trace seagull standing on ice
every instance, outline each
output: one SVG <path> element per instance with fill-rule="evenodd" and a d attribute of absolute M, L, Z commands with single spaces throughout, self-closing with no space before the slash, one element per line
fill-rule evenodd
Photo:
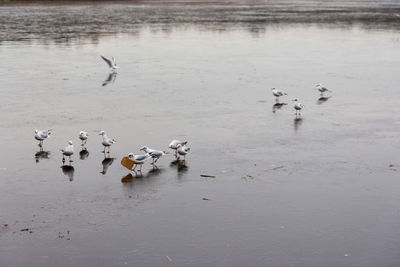
<path fill-rule="evenodd" d="M 287 95 L 287 93 L 283 92 L 282 91 L 275 88 L 273 88 L 271 89 L 273 94 L 276 98 L 276 103 L 280 102 L 279 101 L 279 97 L 285 95 Z"/>
<path fill-rule="evenodd" d="M 185 160 L 186 155 L 189 153 L 190 149 L 191 148 L 187 147 L 184 143 L 184 145 L 178 144 L 177 147 L 177 152 L 179 156 L 178 155 L 178 159 L 179 161 L 181 155 L 182 156 L 185 158 L 182 160 L 186 161 Z"/>
<path fill-rule="evenodd" d="M 158 160 L 160 158 L 164 155 L 166 154 L 166 152 L 157 150 L 151 149 L 146 146 L 145 146 L 140 149 L 140 150 L 146 152 L 144 153 L 148 153 L 151 156 L 153 160 L 152 165 L 155 166 L 155 164 Z"/>
<path fill-rule="evenodd" d="M 296 116 L 301 115 L 301 111 L 304 107 L 304 105 L 299 102 L 297 98 L 292 100 L 295 102 L 294 107 L 294 108 L 296 112 L 295 114 Z"/>
<path fill-rule="evenodd" d="M 35 136 L 34 136 L 36 140 L 40 141 L 38 145 L 41 149 L 43 145 L 43 141 L 49 137 L 50 137 L 51 131 L 53 130 L 49 129 L 51 130 L 37 130 L 36 128 L 35 132 Z"/>
<path fill-rule="evenodd" d="M 103 147 L 104 145 L 104 150 L 100 152 L 105 153 L 106 153 L 106 146 L 107 148 L 108 146 L 108 151 L 107 153 L 110 153 L 110 146 L 116 142 L 115 140 L 110 138 L 106 135 L 105 131 L 100 131 L 99 135 L 102 135 L 103 140 L 102 143 Z"/>
<path fill-rule="evenodd" d="M 142 166 L 146 160 L 150 159 L 152 156 L 149 154 L 148 153 L 140 155 L 136 155 L 132 153 L 130 153 L 129 152 L 128 157 L 135 162 L 134 165 L 134 169 L 133 167 L 132 171 L 135 171 L 137 165 L 140 165 L 140 169 L 137 171 L 141 172 L 142 168 Z"/>
<path fill-rule="evenodd" d="M 68 141 L 68 146 L 62 149 L 59 150 L 62 152 L 63 157 L 62 161 L 64 164 L 65 160 L 65 156 L 69 156 L 69 162 L 73 162 L 73 160 L 71 158 L 72 154 L 73 156 L 74 150 L 72 141 Z"/>
<path fill-rule="evenodd" d="M 80 131 L 79 135 L 79 139 L 83 141 L 82 142 L 81 146 L 84 147 L 82 146 L 86 145 L 87 140 L 89 135 L 88 132 L 82 131 Z"/>
<path fill-rule="evenodd" d="M 319 91 L 321 96 L 324 96 L 322 95 L 326 92 L 332 92 L 327 88 L 325 87 L 320 84 L 317 84 L 316 86 L 318 90 Z"/>
<path fill-rule="evenodd" d="M 177 157 L 177 153 L 178 145 L 186 145 L 187 143 L 187 141 L 184 141 L 182 142 L 178 140 L 172 140 L 170 144 L 169 143 L 169 148 L 173 149 L 174 151 L 175 149 L 175 157 Z"/>
<path fill-rule="evenodd" d="M 108 65 L 113 72 L 117 70 L 116 69 L 120 68 L 117 66 L 116 61 L 114 57 L 111 58 L 111 60 L 103 56 L 101 56 L 101 57 Z"/>

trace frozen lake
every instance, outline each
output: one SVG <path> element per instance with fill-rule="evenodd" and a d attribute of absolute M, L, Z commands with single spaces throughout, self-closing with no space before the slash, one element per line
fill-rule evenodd
<path fill-rule="evenodd" d="M 0 123 L 2 152 L 0 156 L 0 266 L 305 266 L 375 266 L 396 267 L 400 265 L 400 178 L 399 174 L 400 90 L 400 4 L 396 1 L 301 1 L 219 2 L 140 2 L 112 4 L 91 2 L 76 4 L 9 4 L 0 6 Z M 171 139 L 186 139 L 191 149 L 185 164 L 175 162 L 172 153 L 160 158 L 157 171 L 146 162 L 142 174 L 131 173 L 120 165 L 122 157 L 145 146 L 166 150 Z M 73 169 L 62 168 L 60 148 L 64 147 L 70 139 L 75 145 Z M 102 129 L 118 141 L 111 149 L 110 159 L 104 159 L 100 137 L 96 131 Z M 37 154 L 39 147 L 33 137 L 35 129 L 53 129 L 53 135 L 44 144 L 44 153 Z M 99 56 L 115 56 L 120 67 L 117 75 L 108 83 L 109 69 Z M 87 153 L 80 153 L 78 134 L 82 130 L 89 131 Z M 277 107 L 271 92 L 273 86 L 289 93 L 280 99 L 285 105 Z M 298 98 L 305 106 L 300 120 L 295 119 L 292 98 Z M 333 91 L 322 100 L 315 86 L 322 83 Z M 206 178 L 199 175 L 213 175 L 217 178 Z"/>

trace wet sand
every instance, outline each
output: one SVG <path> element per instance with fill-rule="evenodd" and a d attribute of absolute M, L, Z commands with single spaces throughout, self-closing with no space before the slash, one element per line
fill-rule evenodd
<path fill-rule="evenodd" d="M 0 107 L 1 153 L 0 160 L 0 266 L 374 266 L 399 266 L 400 231 L 399 188 L 399 96 L 400 36 L 396 19 L 396 2 L 384 2 L 394 19 L 389 22 L 372 20 L 367 23 L 356 18 L 348 23 L 307 22 L 256 23 L 254 19 L 260 7 L 240 6 L 239 14 L 246 8 L 251 19 L 243 24 L 236 14 L 223 23 L 217 15 L 220 5 L 158 5 L 152 9 L 145 5 L 99 4 L 82 9 L 74 6 L 36 7 L 32 9 L 10 6 L 0 7 L 0 21 L 3 28 L 0 40 L 0 91 L 3 99 Z M 170 154 L 159 160 L 159 170 L 153 171 L 148 163 L 143 168 L 143 175 L 131 174 L 119 164 L 128 152 L 137 152 L 143 145 L 166 150 L 170 140 L 188 139 L 191 150 L 185 165 L 176 163 Z M 100 138 L 95 131 L 102 129 L 118 141 L 111 149 L 110 159 L 104 160 Z M 60 149 L 70 140 L 75 144 L 73 168 L 62 168 Z M 45 153 L 41 153 L 33 137 L 34 129 L 54 129 L 54 134 L 44 145 Z M 114 56 L 121 68 L 108 84 L 109 72 L 99 55 Z M 110 9 L 124 15 L 121 21 L 112 20 L 106 28 L 94 22 Z M 155 13 L 151 21 L 124 24 L 134 15 L 126 10 L 145 10 L 144 14 Z M 287 104 L 278 108 L 270 91 L 273 86 L 289 93 L 281 100 Z M 86 153 L 79 153 L 79 130 L 90 131 Z M 305 106 L 301 120 L 296 120 L 291 99 L 298 97 Z M 314 86 L 320 82 L 334 91 L 322 100 Z M 81 16 L 84 9 L 89 26 L 73 20 Z M 208 21 L 201 22 L 204 9 L 213 10 Z M 65 15 L 63 26 L 53 27 L 61 14 Z M 35 26 L 23 28 L 21 17 Z M 224 4 L 229 15 L 237 6 Z M 362 3 L 367 9 L 377 3 Z M 210 179 L 199 175 L 217 176 Z"/>

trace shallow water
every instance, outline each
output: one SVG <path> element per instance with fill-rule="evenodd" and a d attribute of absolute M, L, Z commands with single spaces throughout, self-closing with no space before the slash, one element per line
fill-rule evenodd
<path fill-rule="evenodd" d="M 161 265 L 188 266 L 399 266 L 400 231 L 398 135 L 400 128 L 398 117 L 400 46 L 399 20 L 396 15 L 400 6 L 395 2 L 272 2 L 246 5 L 242 2 L 197 4 L 191 3 L 156 3 L 57 5 L 9 5 L 0 7 L 0 92 L 2 97 L 0 120 L 2 153 L 0 157 L 0 266 L 157 266 Z M 185 164 L 177 164 L 170 153 L 160 160 L 156 172 L 146 163 L 142 175 L 131 174 L 120 165 L 121 158 L 129 152 L 137 152 L 144 145 L 164 150 L 173 138 L 188 139 L 191 151 Z M 104 160 L 100 138 L 95 131 L 102 129 L 118 141 L 111 149 L 110 160 Z M 59 151 L 70 139 L 75 145 L 73 168 L 63 168 Z M 38 154 L 37 142 L 33 139 L 34 129 L 54 129 L 53 137 L 45 141 L 44 150 L 51 152 Z M 109 71 L 99 55 L 114 56 L 121 68 L 108 84 Z M 89 130 L 88 154 L 79 155 L 79 130 Z M 278 110 L 270 90 L 274 86 L 289 93 Z M 301 120 L 295 119 L 292 101 L 295 96 L 305 105 Z M 314 85 L 321 82 L 332 90 L 327 99 L 321 99 Z M 203 178 L 200 174 L 215 175 L 217 178 Z"/>

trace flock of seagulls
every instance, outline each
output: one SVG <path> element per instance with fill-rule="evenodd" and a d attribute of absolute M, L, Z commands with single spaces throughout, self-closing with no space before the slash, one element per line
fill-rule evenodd
<path fill-rule="evenodd" d="M 275 88 L 271 88 L 272 92 L 272 93 L 276 98 L 276 103 L 273 107 L 277 106 L 281 107 L 282 105 L 286 105 L 286 103 L 281 103 L 279 102 L 279 98 L 282 96 L 287 95 L 287 93 Z M 294 102 L 294 106 L 293 107 L 295 111 L 296 118 L 298 118 L 300 115 L 301 117 L 301 111 L 304 107 L 305 106 L 301 103 L 299 101 L 296 97 L 295 99 L 291 100 Z M 324 96 L 324 93 L 328 92 L 332 92 L 332 91 L 320 84 L 317 84 L 316 87 L 317 89 L 320 93 L 321 98 L 327 100 Z"/>
<path fill-rule="evenodd" d="M 131 170 L 135 171 L 138 166 L 140 166 L 138 170 L 140 173 L 143 165 L 147 160 L 152 159 L 153 168 L 157 168 L 156 164 L 159 159 L 164 155 L 169 154 L 168 152 L 150 148 L 146 146 L 144 146 L 139 150 L 144 152 L 144 154 L 139 154 L 129 153 L 128 156 L 129 159 L 133 160 L 134 164 Z M 175 150 L 175 156 L 176 160 L 180 161 L 182 159 L 179 157 L 183 156 L 183 163 L 186 159 L 186 155 L 189 153 L 190 149 L 187 145 L 187 141 L 172 140 L 168 147 Z M 101 145 L 105 148 L 100 152 L 106 154 L 110 154 L 110 147 L 116 143 L 115 139 L 109 138 L 105 131 L 101 130 L 99 133 L 102 137 Z M 74 153 L 74 147 L 72 141 L 68 141 L 67 146 L 59 150 L 61 151 L 62 157 L 62 163 L 64 164 L 66 160 L 68 156 L 70 165 L 73 161 L 72 156 Z M 35 130 L 34 138 L 39 141 L 38 145 L 43 152 L 43 142 L 50 137 L 51 130 Z M 84 152 L 89 135 L 87 131 L 80 131 L 78 138 L 82 141 L 81 146 Z"/>
<path fill-rule="evenodd" d="M 144 154 L 140 154 L 128 153 L 127 157 L 135 163 L 130 170 L 135 171 L 137 167 L 141 173 L 142 167 L 147 160 L 152 160 L 151 164 L 153 168 L 157 168 L 156 163 L 160 158 L 169 153 L 165 151 L 150 148 L 146 146 L 144 146 L 139 150 L 144 152 Z M 174 155 L 176 160 L 180 161 L 182 156 L 184 162 L 186 159 L 186 155 L 189 153 L 190 149 L 187 145 L 187 141 L 172 140 L 168 146 L 170 149 L 174 150 Z M 116 143 L 116 140 L 108 137 L 105 131 L 101 130 L 98 134 L 102 136 L 102 141 L 101 143 L 104 148 L 101 152 L 105 154 L 110 154 L 110 149 L 112 145 Z M 47 130 L 35 130 L 34 138 L 39 141 L 40 150 L 43 152 L 43 142 L 51 136 L 52 129 Z M 65 158 L 68 157 L 70 164 L 73 162 L 72 157 L 74 153 L 73 141 L 68 141 L 67 146 L 59 150 L 62 152 L 62 162 L 65 163 Z M 119 68 L 114 57 L 108 58 L 101 56 L 101 57 L 107 64 L 112 71 L 110 80 L 116 75 L 116 70 Z M 286 105 L 286 103 L 280 103 L 280 97 L 287 95 L 287 93 L 281 90 L 275 88 L 271 88 L 273 96 L 275 97 L 276 104 L 273 106 L 279 106 Z M 85 131 L 79 131 L 79 138 L 81 141 L 82 152 L 86 150 L 86 144 L 89 137 L 89 133 Z M 297 98 L 293 99 L 296 118 L 301 115 L 301 110 L 305 107 Z M 320 93 L 321 98 L 324 98 L 324 93 L 333 92 L 319 83 L 315 86 Z"/>

